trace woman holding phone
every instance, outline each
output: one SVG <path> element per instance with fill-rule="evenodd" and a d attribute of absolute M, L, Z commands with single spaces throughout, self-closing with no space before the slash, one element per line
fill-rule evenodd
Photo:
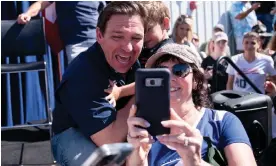
<path fill-rule="evenodd" d="M 131 108 L 129 117 L 127 122 L 129 131 L 127 139 L 135 148 L 133 152 L 129 157 L 126 164 L 130 166 L 136 165 L 161 166 L 175 166 L 183 165 L 187 166 L 204 165 L 210 165 L 204 161 L 208 157 L 207 152 L 208 145 L 203 139 L 203 137 L 209 137 L 213 146 L 224 152 L 227 162 L 229 166 L 241 166 L 248 165 L 252 166 L 256 165 L 254 157 L 248 137 L 244 128 L 239 120 L 236 116 L 229 112 L 210 109 L 211 104 L 208 98 L 206 83 L 203 72 L 193 50 L 191 50 L 188 46 L 171 43 L 163 46 L 146 62 L 146 68 L 167 68 L 171 71 L 170 85 L 171 83 L 170 94 L 170 98 L 171 116 L 170 120 L 159 122 L 165 127 L 170 128 L 170 134 L 166 135 L 160 135 L 153 138 L 146 129 L 150 124 L 145 120 L 141 118 L 135 117 L 136 109 L 135 105 Z M 156 112 L 158 115 L 158 110 L 151 110 Z"/>

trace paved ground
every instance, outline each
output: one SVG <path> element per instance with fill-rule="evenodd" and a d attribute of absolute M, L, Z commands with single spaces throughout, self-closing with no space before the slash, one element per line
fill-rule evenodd
<path fill-rule="evenodd" d="M 1 133 L 1 165 L 22 165 L 20 164 L 37 166 L 42 165 L 48 166 L 49 165 L 56 165 L 52 162 L 48 128 L 43 129 L 39 128 L 29 127 L 31 128 L 13 130 L 3 131 Z"/>

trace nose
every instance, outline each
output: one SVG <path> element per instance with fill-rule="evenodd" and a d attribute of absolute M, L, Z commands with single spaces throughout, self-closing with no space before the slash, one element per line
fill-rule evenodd
<path fill-rule="evenodd" d="M 131 52 L 133 49 L 132 43 L 130 42 L 126 42 L 128 43 L 124 43 L 122 47 L 122 49 L 126 52 Z"/>
<path fill-rule="evenodd" d="M 175 76 L 170 70 L 171 75 L 170 73 L 170 81 L 176 81 L 177 77 L 178 76 Z"/>

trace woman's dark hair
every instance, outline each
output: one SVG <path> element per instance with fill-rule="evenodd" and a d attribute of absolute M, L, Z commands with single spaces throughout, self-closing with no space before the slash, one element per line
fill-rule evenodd
<path fill-rule="evenodd" d="M 200 107 L 213 108 L 213 104 L 211 102 L 210 97 L 208 94 L 207 84 L 207 80 L 205 79 L 204 75 L 196 65 L 188 63 L 192 69 L 193 73 L 193 78 L 196 83 L 196 85 L 195 89 L 192 90 L 192 98 L 194 103 L 197 108 Z M 170 61 L 174 62 L 183 63 L 187 63 L 185 62 L 179 58 L 169 54 L 165 54 L 167 55 L 164 55 L 158 59 L 156 61 L 152 66 L 152 68 L 157 68 L 161 63 Z"/>

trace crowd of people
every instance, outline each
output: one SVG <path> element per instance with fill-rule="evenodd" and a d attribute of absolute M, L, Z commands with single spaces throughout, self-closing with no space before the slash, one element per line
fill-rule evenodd
<path fill-rule="evenodd" d="M 256 165 L 250 142 L 244 127 L 238 118 L 230 112 L 214 110 L 209 95 L 216 91 L 225 89 L 239 91 L 255 92 L 237 72 L 225 62 L 215 66 L 218 59 L 222 56 L 231 56 L 232 61 L 253 81 L 263 94 L 267 94 L 272 97 L 276 96 L 276 71 L 274 67 L 276 55 L 276 29 L 275 22 L 271 25 L 274 29 L 274 33 L 267 45 L 263 46 L 262 39 L 264 33 L 254 32 L 254 26 L 265 26 L 257 18 L 254 10 L 260 7 L 259 3 L 250 4 L 249 2 L 234 2 L 229 12 L 232 20 L 236 44 L 237 56 L 230 52 L 227 35 L 224 31 L 224 26 L 218 23 L 213 30 L 213 37 L 201 46 L 199 44 L 200 38 L 193 30 L 193 17 L 186 15 L 180 15 L 173 26 L 172 34 L 168 34 L 170 26 L 170 12 L 165 3 L 158 1 L 123 1 L 125 2 L 115 1 L 107 4 L 98 2 L 87 2 L 71 4 L 72 14 L 65 15 L 71 10 L 65 8 L 58 16 L 60 29 L 63 33 L 62 37 L 66 44 L 66 53 L 70 58 L 70 63 L 55 94 L 56 105 L 53 114 L 53 133 L 52 144 L 53 154 L 58 163 L 62 165 L 81 165 L 94 150 L 101 145 L 118 142 L 129 142 L 134 146 L 134 150 L 125 163 L 130 166 L 137 165 L 211 165 L 209 158 L 208 140 L 211 140 L 211 145 L 224 154 L 227 165 L 232 166 Z M 170 109 L 171 116 L 170 120 L 160 122 L 163 126 L 171 129 L 170 134 L 153 137 L 145 129 L 151 125 L 145 119 L 135 117 L 136 108 L 134 96 L 135 92 L 135 71 L 139 68 L 168 68 L 171 73 Z M 50 2 L 36 2 L 27 12 L 19 15 L 18 22 L 24 24 L 40 11 L 48 6 Z M 83 49 L 77 47 L 90 40 L 90 36 L 95 39 Z M 69 7 L 70 2 L 60 2 L 58 8 Z M 218 89 L 214 89 L 213 84 L 215 78 L 220 80 Z M 85 7 L 89 3 L 98 3 L 88 5 L 90 9 L 96 10 L 95 14 Z M 79 10 L 86 14 L 79 14 Z M 82 20 L 81 16 L 87 18 Z"/>

